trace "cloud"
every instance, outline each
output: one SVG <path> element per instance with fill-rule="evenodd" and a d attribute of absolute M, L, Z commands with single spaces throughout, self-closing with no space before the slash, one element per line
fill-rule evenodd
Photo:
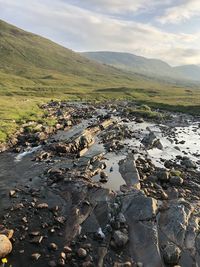
<path fill-rule="evenodd" d="M 133 13 L 137 11 L 151 11 L 149 10 L 154 9 L 158 6 L 163 6 L 168 4 L 172 2 L 172 0 L 161 0 L 163 1 L 157 0 L 147 0 L 149 1 L 143 0 L 93 0 L 83 0 L 85 1 L 79 0 L 70 0 L 70 4 L 81 6 L 87 8 L 91 10 L 94 10 L 105 13 L 119 14 L 128 13 Z"/>
<path fill-rule="evenodd" d="M 117 17 L 95 11 L 88 10 L 84 8 L 69 4 L 62 0 L 52 1 L 54 0 L 35 0 L 34 3 L 26 0 L 0 0 L 0 13 L 2 18 L 24 29 L 40 34 L 76 51 L 89 51 L 104 50 L 128 52 L 152 58 L 160 58 L 174 65 L 189 63 L 189 64 L 200 63 L 200 52 L 198 49 L 200 41 L 200 34 L 193 35 L 180 33 L 178 34 L 167 32 L 149 24 L 139 23 L 134 21 L 121 19 Z"/>
<path fill-rule="evenodd" d="M 173 23 L 173 24 L 180 23 L 183 21 L 186 21 L 193 17 L 200 16 L 200 1 L 198 0 L 187 0 L 185 3 L 169 8 L 165 11 L 164 15 L 158 18 L 158 21 L 162 23 L 162 24 Z"/>

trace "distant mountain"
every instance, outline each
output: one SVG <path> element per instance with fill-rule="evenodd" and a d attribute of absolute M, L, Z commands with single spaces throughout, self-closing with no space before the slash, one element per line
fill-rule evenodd
<path fill-rule="evenodd" d="M 129 53 L 113 52 L 105 52 L 99 51 L 101 52 L 84 52 L 81 54 L 89 59 L 97 61 L 97 62 L 113 66 L 117 68 L 132 72 L 146 75 L 154 77 L 161 77 L 170 78 L 178 80 L 191 80 L 200 81 L 200 67 L 192 65 L 176 67 L 172 67 L 164 61 L 156 59 L 150 59 Z"/>
<path fill-rule="evenodd" d="M 104 88 L 122 88 L 126 87 L 133 88 L 146 88 L 148 87 L 159 88 L 165 84 L 171 86 L 171 81 L 156 80 L 156 79 L 139 74 L 127 72 L 118 68 L 103 64 L 89 59 L 82 55 L 60 45 L 45 38 L 18 28 L 1 20 L 0 21 L 0 96 L 5 95 L 12 96 L 10 95 L 39 96 L 46 97 L 72 95 L 76 96 L 78 94 L 81 96 L 87 93 L 91 94 L 92 91 Z"/>
<path fill-rule="evenodd" d="M 185 77 L 186 77 L 192 80 L 200 81 L 200 66 L 196 65 L 183 65 L 185 66 L 180 66 L 173 68 L 177 71 L 182 75 Z"/>

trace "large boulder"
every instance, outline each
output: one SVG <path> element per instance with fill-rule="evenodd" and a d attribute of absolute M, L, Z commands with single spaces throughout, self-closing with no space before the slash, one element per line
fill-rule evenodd
<path fill-rule="evenodd" d="M 0 258 L 2 258 L 8 255 L 12 250 L 12 245 L 10 241 L 6 235 L 4 235 L 0 234 Z"/>

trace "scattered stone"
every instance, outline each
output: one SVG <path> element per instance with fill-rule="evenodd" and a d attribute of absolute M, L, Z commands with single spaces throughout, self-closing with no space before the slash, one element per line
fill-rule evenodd
<path fill-rule="evenodd" d="M 171 243 L 169 243 L 165 248 L 163 252 L 163 258 L 166 264 L 173 265 L 178 264 L 178 263 L 180 256 L 181 251 L 175 244 Z"/>
<path fill-rule="evenodd" d="M 181 177 L 177 176 L 172 176 L 170 179 L 170 183 L 173 185 L 178 185 L 176 186 L 182 185 L 184 181 Z"/>
<path fill-rule="evenodd" d="M 54 250 L 54 251 L 58 250 L 58 248 L 57 244 L 53 243 L 50 243 L 49 248 L 50 250 Z"/>
<path fill-rule="evenodd" d="M 41 254 L 39 253 L 33 253 L 31 256 L 32 259 L 37 261 L 41 256 Z"/>
<path fill-rule="evenodd" d="M 114 232 L 113 238 L 115 243 L 117 247 L 123 247 L 127 244 L 128 240 L 128 235 L 118 230 Z"/>
<path fill-rule="evenodd" d="M 48 208 L 48 204 L 46 203 L 40 203 L 42 204 L 38 204 L 37 207 L 39 209 L 47 209 Z"/>
<path fill-rule="evenodd" d="M 41 243 L 44 237 L 42 236 L 37 236 L 33 237 L 30 241 L 30 243 L 39 244 Z"/>
<path fill-rule="evenodd" d="M 77 252 L 78 257 L 81 258 L 85 258 L 87 255 L 87 251 L 85 249 L 81 248 L 79 248 Z"/>

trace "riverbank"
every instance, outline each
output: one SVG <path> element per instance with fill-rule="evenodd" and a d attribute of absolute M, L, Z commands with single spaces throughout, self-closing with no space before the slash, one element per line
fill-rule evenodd
<path fill-rule="evenodd" d="M 53 101 L 42 106 L 47 118 L 56 122 L 53 127 L 31 122 L 24 125 L 16 137 L 12 149 L 0 154 L 1 175 L 0 173 L 1 221 L 5 228 L 15 230 L 12 239 L 13 249 L 8 258 L 8 264 L 16 267 L 39 266 L 107 266 L 122 267 L 133 266 L 164 267 L 178 265 L 182 267 L 191 267 L 199 263 L 199 213 L 200 141 L 199 118 L 190 115 L 151 111 L 147 106 L 137 107 L 132 102 L 122 101 L 101 104 L 58 102 Z"/>

